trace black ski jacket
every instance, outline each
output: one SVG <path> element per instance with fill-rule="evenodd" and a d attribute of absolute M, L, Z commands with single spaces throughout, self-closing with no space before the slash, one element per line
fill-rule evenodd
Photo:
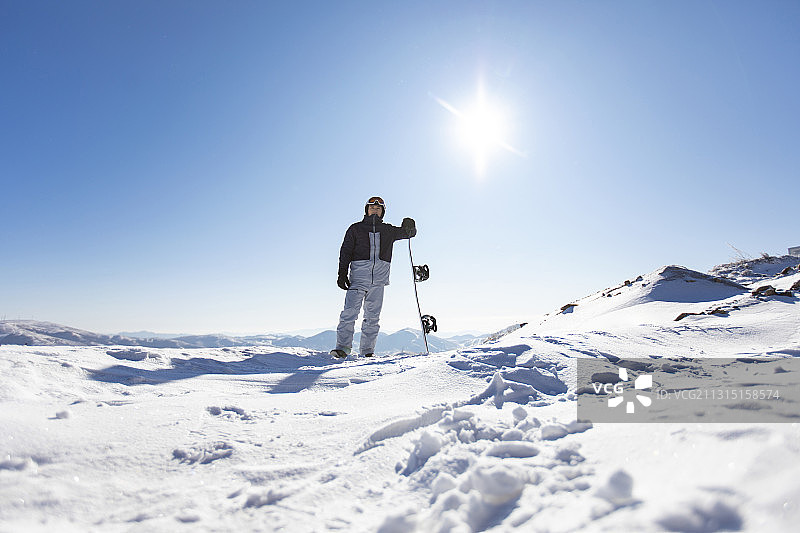
<path fill-rule="evenodd" d="M 411 238 L 416 234 L 416 229 L 412 222 L 399 227 L 383 222 L 377 215 L 365 215 L 362 221 L 352 224 L 346 232 L 340 251 L 338 276 L 349 274 L 351 288 L 367 288 L 371 285 L 388 285 L 393 245 L 396 240 Z"/>

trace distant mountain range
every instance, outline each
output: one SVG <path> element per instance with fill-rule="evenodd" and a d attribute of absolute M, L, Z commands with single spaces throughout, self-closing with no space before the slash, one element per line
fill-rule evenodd
<path fill-rule="evenodd" d="M 0 320 L 0 345 L 36 345 L 51 346 L 72 345 L 76 346 L 91 345 L 116 345 L 161 348 L 212 348 L 261 345 L 284 347 L 298 347 L 327 352 L 335 346 L 336 331 L 329 330 L 310 336 L 271 334 L 247 336 L 233 336 L 217 334 L 203 335 L 169 335 L 146 332 L 136 332 L 113 335 L 100 334 L 47 322 L 24 320 Z M 404 329 L 391 334 L 379 333 L 376 353 L 421 352 L 425 350 L 421 331 Z M 448 339 L 429 335 L 427 339 L 429 351 L 436 352 L 455 349 L 480 343 L 490 335 L 459 335 Z M 355 333 L 354 346 L 358 346 L 361 333 Z"/>

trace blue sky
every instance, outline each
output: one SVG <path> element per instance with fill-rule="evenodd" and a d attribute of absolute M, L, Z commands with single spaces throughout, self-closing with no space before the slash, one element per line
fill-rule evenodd
<path fill-rule="evenodd" d="M 791 1 L 559 2 L 45 2 L 1 1 L 0 6 L 0 243 L 0 318 L 46 320 L 97 331 L 261 332 L 333 327 L 345 295 L 335 284 L 339 246 L 347 226 L 361 217 L 365 198 L 380 194 L 388 203 L 387 221 L 398 225 L 406 215 L 416 218 L 415 259 L 430 266 L 433 277 L 419 287 L 423 311 L 435 315 L 444 331 L 497 329 L 556 309 L 569 301 L 671 263 L 704 271 L 743 252 L 781 254 L 800 243 L 796 204 L 800 155 L 800 4 Z M 476 148 L 461 141 L 463 121 L 446 107 L 467 114 L 480 95 L 503 113 L 502 139 L 514 152 L 492 145 L 481 172 L 476 167 Z M 385 332 L 417 325 L 406 245 L 397 243 L 382 322 Z"/>

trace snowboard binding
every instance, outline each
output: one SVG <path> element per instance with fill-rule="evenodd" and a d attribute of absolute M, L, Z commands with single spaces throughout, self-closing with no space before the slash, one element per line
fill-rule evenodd
<path fill-rule="evenodd" d="M 437 326 L 436 319 L 431 315 L 426 314 L 421 317 L 422 326 L 425 334 L 432 332 L 437 332 Z"/>
<path fill-rule="evenodd" d="M 418 266 L 413 266 L 414 274 L 414 282 L 420 282 L 428 280 L 430 276 L 430 273 L 428 265 L 422 265 Z"/>

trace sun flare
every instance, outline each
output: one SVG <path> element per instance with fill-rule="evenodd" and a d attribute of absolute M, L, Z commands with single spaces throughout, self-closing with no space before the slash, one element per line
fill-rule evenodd
<path fill-rule="evenodd" d="M 486 153 L 499 147 L 507 133 L 507 126 L 503 114 L 482 101 L 477 104 L 472 108 L 465 111 L 460 118 L 458 126 L 459 140 L 475 153 Z"/>
<path fill-rule="evenodd" d="M 510 125 L 508 114 L 505 109 L 487 98 L 483 90 L 481 86 L 474 104 L 462 111 L 443 99 L 435 98 L 437 102 L 457 119 L 454 125 L 454 135 L 458 142 L 473 158 L 476 174 L 482 178 L 486 173 L 490 156 L 501 150 L 507 151 L 523 157 L 526 155 L 512 146 L 507 140 L 510 134 Z"/>

